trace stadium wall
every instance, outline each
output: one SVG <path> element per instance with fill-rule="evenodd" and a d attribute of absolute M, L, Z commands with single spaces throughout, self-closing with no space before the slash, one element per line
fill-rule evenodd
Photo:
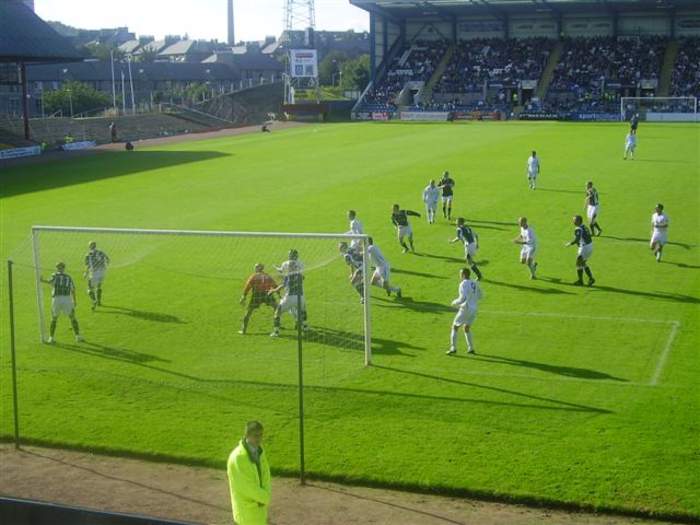
<path fill-rule="evenodd" d="M 521 38 L 538 37 L 557 38 L 561 36 L 577 37 L 658 35 L 670 37 L 689 36 L 700 36 L 700 13 L 696 10 L 661 15 L 655 12 L 633 12 L 621 14 L 616 19 L 608 15 L 601 15 L 595 12 L 563 15 L 560 21 L 550 15 L 530 16 L 510 16 L 507 21 L 482 16 L 468 17 L 457 17 L 454 27 L 452 22 L 444 19 L 429 16 L 398 21 L 376 14 L 371 15 L 374 34 L 374 53 L 376 64 L 380 64 L 387 51 L 398 39 L 402 38 L 402 25 L 405 41 L 409 43 L 418 40 L 451 40 L 455 37 L 460 40 L 468 40 L 480 38 Z"/>

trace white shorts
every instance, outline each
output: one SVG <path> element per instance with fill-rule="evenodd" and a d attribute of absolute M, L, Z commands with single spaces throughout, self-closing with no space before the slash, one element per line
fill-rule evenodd
<path fill-rule="evenodd" d="M 90 282 L 93 286 L 101 284 L 104 280 L 106 272 L 106 270 L 94 270 L 90 275 Z"/>
<path fill-rule="evenodd" d="M 652 235 L 650 243 L 650 246 L 656 243 L 660 244 L 661 245 L 665 245 L 667 242 L 667 232 L 661 232 L 655 231 Z"/>
<path fill-rule="evenodd" d="M 528 245 L 522 245 L 520 256 L 521 260 L 525 260 L 528 259 L 534 260 L 537 249 L 536 246 Z"/>
<path fill-rule="evenodd" d="M 535 173 L 528 172 L 527 177 L 529 179 L 536 179 L 538 175 L 538 172 L 533 172 Z"/>
<path fill-rule="evenodd" d="M 593 219 L 593 218 L 598 216 L 599 212 L 599 205 L 588 205 L 587 208 L 587 216 L 590 223 Z"/>
<path fill-rule="evenodd" d="M 52 304 L 51 308 L 53 317 L 58 317 L 61 313 L 69 316 L 73 315 L 74 307 L 73 301 L 71 296 L 66 296 L 62 295 L 60 296 L 56 296 L 52 298 Z"/>
<path fill-rule="evenodd" d="M 401 238 L 407 236 L 412 236 L 413 232 L 410 223 L 409 225 L 403 226 L 398 226 L 397 231 L 398 237 Z"/>
<path fill-rule="evenodd" d="M 593 249 L 593 245 L 594 244 L 590 243 L 589 244 L 581 246 L 579 248 L 577 253 L 579 257 L 581 257 L 584 261 L 589 259 L 591 257 Z"/>
<path fill-rule="evenodd" d="M 390 272 L 390 267 L 387 263 L 387 265 L 376 267 L 372 277 L 372 281 L 378 279 L 382 285 L 387 282 L 389 282 Z"/>
<path fill-rule="evenodd" d="M 478 249 L 476 244 L 477 243 L 473 242 L 472 243 L 464 244 L 465 254 L 465 258 L 467 258 L 467 256 L 475 257 Z"/>
<path fill-rule="evenodd" d="M 280 313 L 291 311 L 297 312 L 296 311 L 298 304 L 298 295 L 284 295 L 279 304 Z M 305 299 L 302 294 L 301 298 L 301 305 L 302 311 L 305 310 Z"/>
<path fill-rule="evenodd" d="M 442 196 L 442 202 L 446 204 L 450 204 L 451 205 L 453 199 L 453 195 L 448 195 L 450 196 Z"/>
<path fill-rule="evenodd" d="M 438 205 L 438 202 L 436 201 L 425 202 L 426 209 L 429 210 L 435 211 Z"/>
<path fill-rule="evenodd" d="M 458 312 L 455 317 L 453 321 L 453 326 L 460 326 L 465 325 L 472 326 L 477 316 L 477 310 L 471 310 L 467 308 L 459 308 Z"/>

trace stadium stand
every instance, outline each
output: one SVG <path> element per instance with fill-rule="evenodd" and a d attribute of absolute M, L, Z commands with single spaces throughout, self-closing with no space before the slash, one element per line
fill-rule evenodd
<path fill-rule="evenodd" d="M 634 93 L 642 80 L 654 82 L 658 82 L 667 39 L 660 36 L 648 36 L 644 37 L 626 38 L 602 37 L 566 39 L 562 56 L 554 72 L 554 76 L 549 88 L 547 101 L 551 107 L 565 110 L 576 109 L 587 111 L 591 110 L 614 112 L 619 106 L 620 95 L 627 93 Z"/>
<path fill-rule="evenodd" d="M 700 97 L 700 37 L 694 37 L 681 40 L 676 62 L 672 75 L 672 96 L 693 96 Z"/>
<path fill-rule="evenodd" d="M 499 113 L 500 118 L 518 118 L 524 111 L 531 118 L 542 118 L 619 119 L 621 97 L 648 98 L 697 94 L 699 83 L 700 4 L 691 0 L 679 0 L 674 4 L 679 10 L 659 11 L 659 2 L 644 0 L 633 2 L 608 0 L 604 10 L 580 0 L 549 0 L 542 9 L 533 10 L 531 4 L 509 0 L 486 0 L 471 2 L 445 0 L 416 3 L 387 0 L 350 0 L 354 4 L 368 11 L 371 17 L 371 82 L 353 109 L 356 118 L 367 119 L 403 118 L 427 120 L 415 112 L 433 112 L 436 119 L 445 118 L 441 113 L 459 111 Z M 438 55 L 423 56 L 408 51 L 421 46 L 438 49 L 444 60 L 438 63 Z M 422 89 L 413 82 L 426 82 Z M 391 50 L 402 49 L 398 55 Z"/>
<path fill-rule="evenodd" d="M 66 142 L 66 137 L 71 137 L 74 141 L 90 140 L 99 143 L 107 143 L 111 142 L 109 127 L 110 122 L 115 121 L 120 141 L 128 140 L 132 141 L 158 137 L 199 132 L 211 130 L 213 126 L 200 122 L 195 121 L 195 117 L 180 112 L 174 113 L 150 114 L 113 118 L 93 118 L 75 119 L 67 118 L 35 119 L 29 120 L 33 140 L 38 143 L 44 143 L 50 148 L 58 147 Z M 23 126 L 22 121 L 17 119 L 10 120 L 0 120 L 0 142 L 16 146 L 26 145 L 17 139 L 21 134 Z"/>
<path fill-rule="evenodd" d="M 399 96 L 409 82 L 414 83 L 415 91 L 419 91 L 429 80 L 448 48 L 447 42 L 441 40 L 435 41 L 422 41 L 418 40 L 402 49 L 394 59 L 385 76 L 384 80 L 366 94 L 363 107 L 369 111 L 393 111 L 399 103 Z M 409 99 L 409 104 L 414 101 Z"/>

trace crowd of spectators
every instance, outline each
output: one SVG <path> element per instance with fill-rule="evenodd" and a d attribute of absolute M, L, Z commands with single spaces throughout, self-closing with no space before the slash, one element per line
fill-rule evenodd
<path fill-rule="evenodd" d="M 668 38 L 659 36 L 635 37 L 618 37 L 570 38 L 564 40 L 562 54 L 554 70 L 546 100 L 525 104 L 525 111 L 538 111 L 596 113 L 615 113 L 620 111 L 620 96 L 633 96 L 650 87 L 644 82 L 659 80 Z M 519 93 L 516 89 L 521 81 L 540 81 L 556 41 L 544 38 L 523 39 L 475 39 L 458 43 L 441 77 L 432 90 L 434 100 L 412 105 L 413 110 L 460 111 L 466 108 L 509 112 L 521 102 L 515 99 Z M 396 110 L 396 98 L 408 81 L 428 81 L 448 48 L 447 41 L 415 42 L 395 58 L 383 80 L 366 95 L 364 103 L 385 110 Z M 676 96 L 700 96 L 700 37 L 682 39 L 672 78 L 671 95 Z"/>
<path fill-rule="evenodd" d="M 477 39 L 459 42 L 441 78 L 433 90 L 438 93 L 468 93 L 482 91 L 486 84 L 502 87 L 514 87 L 522 80 L 539 80 L 554 44 L 553 40 L 545 38 L 507 39 L 492 39 Z"/>
<path fill-rule="evenodd" d="M 447 50 L 448 45 L 445 41 L 440 40 L 436 41 L 416 41 L 408 48 L 402 52 L 398 53 L 392 62 L 384 79 L 366 94 L 364 104 L 375 109 L 392 110 L 396 109 L 396 99 L 398 95 L 408 81 L 420 81 L 427 82 Z"/>
<path fill-rule="evenodd" d="M 665 37 L 650 36 L 646 37 L 623 38 L 607 37 L 565 39 L 563 54 L 555 68 L 549 92 L 563 91 L 573 93 L 579 96 L 589 93 L 599 92 L 607 85 L 614 85 L 622 87 L 636 87 L 642 79 L 650 80 L 659 78 L 666 42 Z"/>
<path fill-rule="evenodd" d="M 672 77 L 672 96 L 700 96 L 700 38 L 695 37 L 693 38 L 686 38 L 681 41 L 675 66 Z"/>

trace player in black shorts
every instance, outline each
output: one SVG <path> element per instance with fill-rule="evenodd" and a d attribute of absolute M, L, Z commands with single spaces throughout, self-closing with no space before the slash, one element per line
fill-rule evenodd
<path fill-rule="evenodd" d="M 453 189 L 455 182 L 449 175 L 449 171 L 445 171 L 441 179 L 438 184 L 438 186 L 442 191 L 443 214 L 445 219 L 451 220 L 451 216 L 453 195 Z"/>

